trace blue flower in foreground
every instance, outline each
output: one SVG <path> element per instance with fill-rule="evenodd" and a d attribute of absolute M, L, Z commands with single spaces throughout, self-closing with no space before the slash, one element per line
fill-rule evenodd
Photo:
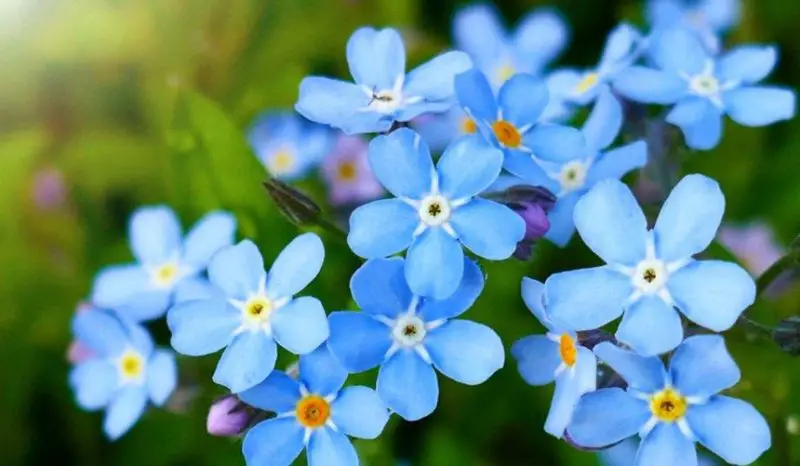
<path fill-rule="evenodd" d="M 696 33 L 709 51 L 715 54 L 720 48 L 719 35 L 726 32 L 734 26 L 739 23 L 741 16 L 742 0 L 648 0 L 646 7 L 646 15 L 654 30 L 656 35 L 661 31 L 677 28 L 686 28 Z"/>
<path fill-rule="evenodd" d="M 395 121 L 406 122 L 424 113 L 439 113 L 450 109 L 455 103 L 453 81 L 455 75 L 472 67 L 469 57 L 462 52 L 448 52 L 440 55 L 405 75 L 405 49 L 399 33 L 393 29 L 377 30 L 365 27 L 354 32 L 347 43 L 347 60 L 355 83 L 314 76 L 304 78 L 300 85 L 300 97 L 295 107 L 298 112 L 310 120 L 338 128 L 348 134 L 382 132 L 389 130 Z"/>
<path fill-rule="evenodd" d="M 175 293 L 185 286 L 191 286 L 193 282 L 200 280 L 211 258 L 218 250 L 233 243 L 236 224 L 234 217 L 228 213 L 219 211 L 210 213 L 199 220 L 192 230 L 182 237 L 180 223 L 173 210 L 166 206 L 142 207 L 133 213 L 129 223 L 128 232 L 130 246 L 137 263 L 129 265 L 116 265 L 103 269 L 94 280 L 91 303 L 99 308 L 112 309 L 135 321 L 151 320 L 162 316 L 173 302 Z"/>
<path fill-rule="evenodd" d="M 104 431 L 110 439 L 115 440 L 127 432 L 143 414 L 149 401 L 154 405 L 162 407 L 177 386 L 177 369 L 174 354 L 168 350 L 155 349 L 151 338 L 145 329 L 134 323 L 126 322 L 110 312 L 96 309 L 92 309 L 77 314 L 72 322 L 76 339 L 92 351 L 92 356 L 75 365 L 69 377 L 70 385 L 75 393 L 78 403 L 83 409 L 91 411 L 105 409 Z"/>
<path fill-rule="evenodd" d="M 521 176 L 524 181 L 532 185 L 545 187 L 557 196 L 558 200 L 548 215 L 550 226 L 545 237 L 561 247 L 568 243 L 574 232 L 573 212 L 578 199 L 598 182 L 604 179 L 619 179 L 633 169 L 643 167 L 647 161 L 647 145 L 642 141 L 637 141 L 615 149 L 603 152 L 617 137 L 623 123 L 623 113 L 621 105 L 607 88 L 601 92 L 590 115 L 582 129 L 586 145 L 582 152 L 561 163 L 536 162 L 529 158 L 513 158 L 508 160 L 507 165 L 508 170 Z"/>
<path fill-rule="evenodd" d="M 731 327 L 744 309 L 755 301 L 755 284 L 752 277 L 737 264 L 715 260 L 694 260 L 692 256 L 703 251 L 713 240 L 724 212 L 725 200 L 716 181 L 701 175 L 688 175 L 677 184 L 664 204 L 653 229 L 648 231 L 647 221 L 629 188 L 617 180 L 603 180 L 578 201 L 574 215 L 576 227 L 585 244 L 608 265 L 554 274 L 545 282 L 549 316 L 553 319 L 579 331 L 600 328 L 625 312 L 615 337 L 644 356 L 660 354 L 675 348 L 683 339 L 683 326 L 676 307 L 690 320 L 703 327 L 719 332 Z"/>
<path fill-rule="evenodd" d="M 464 255 L 462 244 L 477 255 L 494 261 L 509 258 L 526 232 L 524 221 L 508 207 L 495 202 L 475 197 L 494 182 L 501 170 L 502 154 L 482 141 L 478 136 L 460 138 L 448 147 L 434 168 L 429 149 L 420 136 L 408 129 L 399 129 L 386 136 L 379 136 L 371 141 L 369 151 L 370 165 L 376 177 L 396 198 L 376 201 L 360 207 L 351 214 L 348 244 L 356 254 L 367 259 L 387 257 L 408 248 L 405 275 L 411 289 L 418 295 L 440 299 L 450 296 L 457 289 L 463 274 Z"/>
<path fill-rule="evenodd" d="M 556 437 L 561 438 L 572 417 L 572 413 L 581 396 L 596 389 L 597 369 L 596 359 L 592 351 L 578 344 L 577 334 L 567 329 L 559 328 L 546 314 L 544 298 L 544 285 L 538 281 L 523 277 L 522 286 L 522 295 L 527 307 L 548 331 L 546 335 L 532 335 L 516 341 L 511 349 L 511 353 L 517 361 L 520 374 L 527 383 L 536 386 L 548 384 L 555 381 L 556 387 L 550 410 L 544 427 L 545 431 Z"/>
<path fill-rule="evenodd" d="M 380 365 L 376 389 L 389 408 L 407 420 L 418 420 L 432 413 L 438 402 L 438 385 L 435 369 L 450 378 L 464 384 L 475 385 L 482 383 L 504 365 L 504 350 L 501 340 L 493 330 L 481 324 L 455 318 L 470 308 L 483 289 L 484 277 L 476 263 L 464 258 L 464 275 L 459 287 L 449 298 L 442 300 L 422 298 L 413 294 L 403 278 L 404 260 L 400 258 L 368 260 L 353 276 L 350 285 L 354 300 L 362 308 L 361 312 L 335 312 L 330 315 L 331 334 L 328 344 L 332 352 L 349 372 L 362 372 Z"/>
<path fill-rule="evenodd" d="M 695 149 L 708 150 L 719 144 L 722 133 L 722 116 L 727 113 L 734 121 L 745 126 L 758 127 L 792 118 L 795 113 L 795 93 L 789 89 L 756 85 L 773 70 L 777 59 L 777 49 L 771 46 L 742 46 L 732 50 L 716 60 L 706 52 L 697 38 L 686 30 L 672 30 L 661 34 L 648 51 L 657 69 L 634 65 L 614 81 L 615 89 L 624 96 L 638 102 L 669 105 L 675 104 L 665 120 L 681 128 L 688 146 Z"/>
<path fill-rule="evenodd" d="M 659 466 L 691 466 L 699 464 L 694 442 L 698 442 L 729 463 L 739 465 L 750 464 L 771 446 L 770 433 L 766 420 L 748 402 L 718 394 L 739 382 L 740 371 L 727 351 L 722 337 L 715 335 L 688 337 L 673 354 L 668 372 L 659 358 L 643 357 L 619 348 L 608 342 L 601 343 L 595 347 L 595 354 L 622 377 L 628 384 L 627 390 L 616 388 L 602 389 L 585 395 L 578 404 L 567 432 L 576 444 L 590 448 L 599 448 L 614 444 L 638 434 L 642 439 L 637 455 L 636 465 Z"/>
<path fill-rule="evenodd" d="M 639 440 L 634 438 L 630 438 L 598 453 L 598 456 L 604 466 L 636 466 L 636 459 L 640 444 Z M 699 466 L 715 466 L 717 463 L 707 455 L 699 454 L 697 464 Z"/>
<path fill-rule="evenodd" d="M 302 177 L 317 166 L 326 155 L 333 149 L 335 141 L 334 134 L 329 128 L 312 123 L 290 112 L 269 112 L 259 116 L 248 131 L 247 137 L 250 144 L 260 161 L 274 178 L 290 181 Z"/>
<path fill-rule="evenodd" d="M 220 291 L 206 290 L 204 297 L 178 304 L 171 308 L 167 315 L 167 322 L 172 333 L 171 345 L 180 353 L 192 356 L 211 354 L 225 348 L 213 377 L 214 381 L 237 393 L 250 388 L 262 381 L 274 370 L 277 356 L 277 342 L 292 353 L 303 354 L 311 352 L 328 338 L 328 326 L 325 311 L 317 299 L 310 297 L 293 297 L 312 281 L 320 271 L 324 257 L 323 244 L 316 234 L 308 233 L 299 236 L 286 246 L 273 263 L 269 273 L 265 272 L 263 258 L 255 245 L 248 240 L 226 248 L 215 255 L 209 266 L 209 280 Z"/>
<path fill-rule="evenodd" d="M 347 375 L 324 345 L 299 360 L 299 380 L 295 380 L 283 372 L 275 371 L 260 384 L 240 394 L 240 398 L 249 405 L 278 414 L 274 418 L 261 422 L 249 430 L 244 440 L 242 449 L 248 466 L 290 466 L 305 448 L 309 466 L 358 466 L 358 455 L 347 436 L 365 439 L 373 439 L 379 436 L 388 420 L 389 412 L 373 389 L 362 386 L 352 386 L 342 389 Z"/>

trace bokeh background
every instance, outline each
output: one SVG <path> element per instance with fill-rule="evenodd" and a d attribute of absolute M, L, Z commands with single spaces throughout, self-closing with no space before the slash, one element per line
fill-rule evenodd
<path fill-rule="evenodd" d="M 69 323 L 76 306 L 89 292 L 93 275 L 103 265 L 131 261 L 125 237 L 127 217 L 137 206 L 158 203 L 173 205 L 187 227 L 208 210 L 225 207 L 237 213 L 240 237 L 255 238 L 268 261 L 299 231 L 275 209 L 259 183 L 267 176 L 245 143 L 243 132 L 258 112 L 271 108 L 292 108 L 301 78 L 308 73 L 348 76 L 343 48 L 350 33 L 360 25 L 397 26 L 404 33 L 412 66 L 449 46 L 452 13 L 465 2 L 447 0 L 0 0 L 0 465 L 243 465 L 239 440 L 211 437 L 204 431 L 208 403 L 224 392 L 209 380 L 218 356 L 180 361 L 182 388 L 166 410 L 151 410 L 130 433 L 114 444 L 103 439 L 100 415 L 80 412 L 67 386 Z M 595 465 L 597 455 L 576 451 L 542 432 L 553 387 L 533 388 L 524 384 L 510 359 L 505 368 L 480 387 L 466 387 L 442 379 L 439 409 L 429 418 L 413 424 L 393 420 L 380 440 L 357 443 L 364 465 L 389 465 L 402 458 L 414 465 Z M 727 197 L 727 220 L 734 223 L 762 220 L 774 229 L 777 243 L 787 245 L 800 230 L 800 119 L 763 129 L 745 129 L 727 122 L 723 143 L 711 152 L 686 155 L 682 173 L 702 172 L 719 180 Z M 774 446 L 757 464 L 786 466 L 800 463 L 800 360 L 780 352 L 769 338 L 738 327 L 727 333 L 727 342 L 743 371 L 743 381 L 731 392 L 757 405 L 772 425 Z M 526 275 L 542 279 L 551 273 L 598 262 L 577 239 L 564 251 L 542 243 L 533 261 L 487 264 L 488 287 L 467 317 L 494 326 L 507 346 L 520 337 L 541 330 L 519 299 L 519 280 Z M 800 14 L 794 2 L 783 0 L 746 0 L 743 22 L 727 40 L 777 43 L 782 57 L 772 80 L 796 87 L 800 81 Z M 595 64 L 607 33 L 622 17 L 642 25 L 640 0 L 550 0 L 565 16 L 574 31 L 571 44 L 559 64 Z M 348 278 L 360 263 L 335 236 L 323 236 L 328 254 L 322 274 L 309 289 L 331 310 L 349 308 Z M 757 305 L 750 315 L 768 326 L 800 311 L 800 292 L 796 285 Z M 510 25 L 541 1 L 499 0 L 495 2 Z M 322 203 L 326 199 L 321 183 L 312 177 L 298 185 Z M 162 345 L 168 343 L 168 332 L 162 323 L 151 328 Z M 187 89 L 208 98 L 187 97 Z M 371 383 L 369 374 L 357 380 Z"/>

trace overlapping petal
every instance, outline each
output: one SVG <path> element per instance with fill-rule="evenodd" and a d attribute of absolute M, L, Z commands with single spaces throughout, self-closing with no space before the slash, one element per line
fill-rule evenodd
<path fill-rule="evenodd" d="M 507 206 L 491 201 L 483 199 L 475 199 L 453 212 L 450 222 L 462 244 L 474 253 L 487 259 L 494 260 L 502 260 L 511 256 L 515 249 L 518 242 L 522 240 L 525 234 L 525 225 L 524 220 Z"/>
<path fill-rule="evenodd" d="M 461 199 L 470 198 L 484 191 L 495 182 L 501 171 L 503 162 L 503 155 L 500 150 L 491 146 L 480 137 L 476 135 L 456 139 L 444 152 L 437 165 L 437 170 L 439 178 L 439 189 L 442 195 L 449 199 Z"/>
<path fill-rule="evenodd" d="M 374 138 L 369 144 L 369 158 L 370 166 L 375 176 L 388 191 L 396 197 L 404 197 L 414 199 L 419 199 L 430 191 L 435 173 L 430 151 L 427 145 L 418 134 L 408 128 L 401 128 L 387 135 Z"/>
<path fill-rule="evenodd" d="M 438 402 L 438 384 L 435 372 L 432 366 L 424 361 L 413 350 L 400 350 L 382 365 L 379 372 L 376 389 L 380 396 L 390 409 L 406 420 L 415 421 L 427 416 L 433 412 Z"/>
<path fill-rule="evenodd" d="M 294 410 L 298 401 L 301 396 L 300 386 L 298 382 L 287 375 L 286 373 L 275 370 L 266 379 L 255 386 L 236 395 L 244 402 L 249 405 L 269 412 L 282 413 L 290 412 Z"/>
<path fill-rule="evenodd" d="M 484 325 L 469 321 L 461 320 L 451 320 L 440 327 L 430 331 L 427 335 L 425 341 L 425 346 L 429 353 L 434 366 L 444 375 L 463 384 L 472 385 L 477 385 L 485 381 L 504 365 L 505 357 L 503 345 L 498 335 L 490 328 Z"/>
<path fill-rule="evenodd" d="M 436 299 L 443 299 L 452 295 L 457 288 L 463 276 L 463 262 L 464 254 L 460 243 L 440 227 L 431 227 L 424 231 L 414 242 L 408 250 L 405 266 L 405 277 L 410 288 L 415 294 Z"/>
<path fill-rule="evenodd" d="M 296 237 L 283 249 L 274 262 L 269 272 L 266 284 L 267 293 L 274 299 L 292 296 L 306 287 L 318 274 L 323 264 L 325 253 L 323 243 L 315 233 L 307 233 Z"/>
<path fill-rule="evenodd" d="M 348 244 L 355 254 L 367 258 L 382 258 L 399 252 L 407 248 L 413 242 L 413 234 L 419 223 L 419 216 L 415 209 L 406 203 L 398 199 L 386 199 L 369 203 L 359 207 L 350 216 L 350 230 L 347 238 Z"/>
<path fill-rule="evenodd" d="M 203 216 L 187 234 L 184 242 L 182 260 L 198 269 L 202 269 L 206 267 L 214 254 L 224 247 L 233 245 L 236 226 L 236 221 L 232 214 L 220 211 L 216 211 Z"/>
<path fill-rule="evenodd" d="M 621 315 L 626 301 L 633 291 L 630 278 L 606 267 L 595 267 L 597 268 L 581 269 L 559 273 L 550 276 L 545 283 L 548 312 L 554 323 L 565 328 L 571 328 L 577 331 L 596 329 L 612 321 Z"/>
<path fill-rule="evenodd" d="M 698 335 L 686 339 L 677 349 L 670 360 L 670 374 L 673 385 L 684 395 L 703 399 L 711 396 L 735 385 L 739 381 L 741 374 L 739 368 L 725 347 L 724 339 L 717 335 Z"/>
<path fill-rule="evenodd" d="M 664 353 L 678 346 L 683 339 L 683 327 L 679 314 L 661 298 L 655 295 L 645 295 L 630 306 L 625 312 L 616 334 L 616 338 L 630 347 L 643 356 L 653 356 Z"/>
<path fill-rule="evenodd" d="M 372 259 L 368 261 L 357 270 L 351 278 L 350 287 L 353 298 L 363 311 L 375 315 L 383 315 L 390 318 L 394 318 L 401 313 L 407 311 L 412 299 L 412 294 L 405 279 L 404 272 L 405 261 L 401 258 L 391 258 L 387 259 Z"/>
<path fill-rule="evenodd" d="M 241 313 L 221 299 L 209 299 L 207 300 L 193 300 L 178 304 L 171 308 L 167 315 L 167 323 L 172 333 L 171 344 L 174 349 L 182 354 L 193 356 L 199 356 L 213 353 L 227 346 L 234 337 L 234 333 L 241 324 Z"/>
<path fill-rule="evenodd" d="M 334 424 L 346 434 L 357 438 L 370 439 L 377 438 L 383 430 L 389 418 L 389 413 L 383 402 L 374 390 L 361 386 L 352 386 L 344 389 L 332 404 L 331 414 Z"/>
<path fill-rule="evenodd" d="M 607 388 L 584 395 L 579 402 L 573 414 L 572 421 L 567 430 L 570 437 L 577 445 L 590 448 L 600 448 L 614 444 L 636 434 L 652 415 L 645 401 L 635 398 L 620 388 Z"/>
<path fill-rule="evenodd" d="M 483 289 L 484 283 L 484 274 L 478 264 L 466 257 L 464 259 L 464 272 L 461 282 L 455 292 L 448 298 L 439 300 L 433 299 L 424 299 L 418 311 L 418 315 L 426 322 L 430 322 L 442 319 L 448 319 L 456 317 L 467 311 L 472 306 L 479 296 Z"/>
<path fill-rule="evenodd" d="M 277 346 L 274 340 L 262 332 L 245 331 L 235 337 L 222 354 L 212 378 L 214 382 L 224 386 L 234 393 L 238 393 L 251 388 L 264 380 L 274 369 L 277 356 Z"/>
<path fill-rule="evenodd" d="M 769 427 L 763 416 L 751 405 L 741 400 L 720 395 L 714 397 L 705 404 L 693 406 L 688 410 L 686 418 L 690 427 L 700 443 L 729 463 L 743 465 L 752 463 L 771 446 L 771 436 Z"/>
<path fill-rule="evenodd" d="M 610 342 L 603 342 L 595 346 L 594 353 L 624 379 L 630 387 L 645 393 L 653 393 L 663 388 L 667 381 L 667 374 L 661 361 L 656 357 L 645 357 L 628 350 L 622 349 Z"/>
<path fill-rule="evenodd" d="M 562 360 L 557 343 L 551 340 L 546 335 L 532 335 L 523 338 L 514 343 L 511 348 L 511 354 L 517 361 L 517 368 L 521 376 L 528 384 L 536 386 L 550 383 L 555 380 L 556 369 L 562 364 Z"/>
<path fill-rule="evenodd" d="M 386 325 L 365 312 L 334 312 L 329 316 L 330 334 L 328 344 L 330 349 L 346 370 L 355 373 L 362 372 L 376 367 L 382 363 L 392 343 L 390 336 L 391 329 Z"/>
<path fill-rule="evenodd" d="M 311 297 L 301 297 L 291 301 L 284 306 L 276 310 L 271 318 L 271 323 L 276 341 L 283 347 L 293 353 L 302 355 L 311 352 L 326 340 L 329 335 L 328 323 L 324 308 L 318 299 Z"/>

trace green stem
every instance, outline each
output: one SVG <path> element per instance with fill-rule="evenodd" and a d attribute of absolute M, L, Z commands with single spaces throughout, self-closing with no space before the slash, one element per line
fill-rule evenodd
<path fill-rule="evenodd" d="M 794 268 L 798 266 L 798 253 L 793 251 L 792 251 L 781 258 L 767 269 L 764 273 L 759 276 L 756 282 L 757 290 L 757 296 L 762 295 L 771 284 L 781 275 L 786 271 Z"/>

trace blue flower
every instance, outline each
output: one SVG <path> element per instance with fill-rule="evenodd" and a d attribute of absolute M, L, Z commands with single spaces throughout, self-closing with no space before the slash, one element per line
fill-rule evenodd
<path fill-rule="evenodd" d="M 751 463 L 770 447 L 770 432 L 766 420 L 748 402 L 718 394 L 739 382 L 740 371 L 727 351 L 722 337 L 715 335 L 688 337 L 673 354 L 668 372 L 658 358 L 640 356 L 605 342 L 594 347 L 596 355 L 618 373 L 628 384 L 627 390 L 616 388 L 602 389 L 584 396 L 576 408 L 567 433 L 576 444 L 590 448 L 601 448 L 637 435 L 642 437 L 635 464 L 653 466 L 698 465 L 695 442 L 698 442 L 729 463 L 742 465 Z"/>
<path fill-rule="evenodd" d="M 647 161 L 647 145 L 642 141 L 637 141 L 609 151 L 605 151 L 617 137 L 623 125 L 623 113 L 621 105 L 608 89 L 604 89 L 600 94 L 594 107 L 582 130 L 586 146 L 572 158 L 559 163 L 537 162 L 528 157 L 512 158 L 507 160 L 506 166 L 508 170 L 521 176 L 524 181 L 532 185 L 545 187 L 559 198 L 548 215 L 550 227 L 545 237 L 562 247 L 568 243 L 574 232 L 573 212 L 578 199 L 602 179 L 619 179 L 625 174 L 633 169 L 643 167 Z"/>
<path fill-rule="evenodd" d="M 191 286 L 196 280 L 200 280 L 212 256 L 220 249 L 233 243 L 236 224 L 234 217 L 229 213 L 218 211 L 207 214 L 182 238 L 179 220 L 173 210 L 166 206 L 140 207 L 131 217 L 128 230 L 130 246 L 137 263 L 128 265 L 116 265 L 103 269 L 95 279 L 91 296 L 92 304 L 100 308 L 111 309 L 135 321 L 151 320 L 162 316 L 173 302 L 175 293 L 185 286 Z"/>
<path fill-rule="evenodd" d="M 289 181 L 303 177 L 311 170 L 317 167 L 323 158 L 333 149 L 335 140 L 333 132 L 329 128 L 312 123 L 291 112 L 268 112 L 259 116 L 248 131 L 248 141 L 259 159 L 273 178 Z"/>
<path fill-rule="evenodd" d="M 615 89 L 624 96 L 638 102 L 668 105 L 675 104 L 665 120 L 681 128 L 688 146 L 695 149 L 708 150 L 719 144 L 722 133 L 722 115 L 727 114 L 736 122 L 745 126 L 758 127 L 792 118 L 795 113 L 795 93 L 790 89 L 756 85 L 772 71 L 777 59 L 777 49 L 771 46 L 741 46 L 716 59 L 707 53 L 697 38 L 688 31 L 680 29 L 662 33 L 648 51 L 657 69 L 634 65 L 614 81 Z"/>
<path fill-rule="evenodd" d="M 365 258 L 383 258 L 408 249 L 404 275 L 415 294 L 440 299 L 450 296 L 457 289 L 463 274 L 463 245 L 479 256 L 492 260 L 507 259 L 525 234 L 525 222 L 507 206 L 475 197 L 493 183 L 501 171 L 502 153 L 484 143 L 479 136 L 460 138 L 448 147 L 434 168 L 429 149 L 420 136 L 408 129 L 399 129 L 386 136 L 378 136 L 370 142 L 369 159 L 374 175 L 395 198 L 376 201 L 360 207 L 351 214 L 348 244 L 356 254 Z"/>
<path fill-rule="evenodd" d="M 399 33 L 393 29 L 376 30 L 367 27 L 356 30 L 347 43 L 347 60 L 355 83 L 314 76 L 305 78 L 301 81 L 299 98 L 295 110 L 310 120 L 338 128 L 348 134 L 382 132 L 389 130 L 395 121 L 406 122 L 424 113 L 438 113 L 446 111 L 455 104 L 453 81 L 455 75 L 472 67 L 469 57 L 461 52 L 447 52 L 436 57 L 405 75 L 405 49 Z"/>
<path fill-rule="evenodd" d="M 579 200 L 575 208 L 574 218 L 577 229 L 585 244 L 608 265 L 553 274 L 546 282 L 548 311 L 552 319 L 580 331 L 599 328 L 625 313 L 616 334 L 617 339 L 644 356 L 660 354 L 675 348 L 683 339 L 683 326 L 676 307 L 690 320 L 703 327 L 719 332 L 731 327 L 744 309 L 751 305 L 755 298 L 755 284 L 752 277 L 737 264 L 715 260 L 694 260 L 692 256 L 703 251 L 713 240 L 724 212 L 725 200 L 716 181 L 701 175 L 688 175 L 679 182 L 665 202 L 653 229 L 648 231 L 647 220 L 628 187 L 616 180 L 603 180 Z"/>
<path fill-rule="evenodd" d="M 636 458 L 641 443 L 638 438 L 630 438 L 602 451 L 598 453 L 598 456 L 604 466 L 636 466 Z M 697 459 L 697 466 L 715 466 L 718 464 L 708 455 L 700 453 Z"/>
<path fill-rule="evenodd" d="M 240 398 L 249 405 L 278 414 L 274 418 L 261 422 L 248 431 L 243 443 L 242 450 L 248 466 L 289 466 L 305 448 L 309 466 L 357 466 L 359 462 L 356 451 L 346 436 L 372 440 L 379 436 L 388 420 L 389 412 L 373 389 L 362 386 L 350 386 L 343 389 L 347 374 L 330 354 L 326 346 L 323 345 L 311 353 L 300 358 L 299 380 L 295 380 L 283 372 L 274 371 L 263 382 L 240 394 Z"/>
<path fill-rule="evenodd" d="M 544 285 L 538 281 L 523 277 L 522 288 L 522 295 L 526 305 L 533 314 L 548 331 L 546 335 L 532 335 L 516 341 L 511 349 L 511 353 L 518 363 L 518 370 L 525 381 L 534 386 L 544 385 L 555 381 L 556 388 L 545 425 L 545 431 L 556 437 L 561 438 L 572 416 L 573 411 L 580 397 L 585 393 L 594 391 L 596 387 L 597 368 L 596 359 L 592 351 L 578 344 L 577 334 L 569 329 L 560 328 L 546 314 L 544 298 Z"/>
<path fill-rule="evenodd" d="M 653 36 L 656 36 L 659 32 L 680 27 L 693 31 L 701 40 L 709 52 L 714 53 L 718 52 L 720 48 L 719 35 L 726 32 L 734 26 L 739 23 L 741 16 L 742 0 L 649 0 L 646 5 L 646 16 L 654 31 Z"/>
<path fill-rule="evenodd" d="M 278 255 L 269 272 L 265 272 L 262 256 L 256 246 L 248 240 L 222 250 L 214 256 L 209 267 L 209 281 L 221 291 L 205 289 L 205 297 L 178 304 L 170 309 L 167 316 L 167 322 L 172 333 L 171 345 L 180 353 L 192 356 L 210 354 L 225 348 L 213 377 L 214 381 L 237 393 L 250 388 L 264 380 L 274 369 L 277 356 L 277 343 L 294 354 L 307 354 L 317 347 L 328 338 L 328 324 L 322 304 L 313 297 L 294 297 L 313 280 L 320 271 L 324 257 L 323 244 L 316 234 L 308 233 L 297 237 Z"/>
<path fill-rule="evenodd" d="M 475 66 L 488 77 L 493 89 L 499 89 L 509 78 L 518 73 L 540 75 L 550 62 L 559 56 L 566 46 L 570 33 L 569 29 L 562 16 L 555 10 L 547 7 L 535 9 L 523 18 L 513 33 L 507 33 L 495 8 L 484 3 L 463 8 L 455 16 L 453 25 L 455 46 L 469 55 Z"/>
<path fill-rule="evenodd" d="M 412 128 L 420 134 L 431 150 L 436 152 L 444 150 L 453 140 L 461 136 L 466 136 L 476 134 L 478 130 L 477 125 L 461 107 L 455 106 L 446 112 L 439 114 L 427 114 L 419 117 L 412 121 Z"/>
<path fill-rule="evenodd" d="M 493 330 L 481 324 L 455 318 L 470 308 L 483 289 L 484 277 L 477 264 L 464 257 L 464 275 L 459 287 L 448 299 L 437 300 L 415 296 L 403 277 L 404 260 L 400 258 L 369 260 L 353 275 L 350 286 L 355 301 L 363 311 L 334 312 L 330 316 L 331 335 L 328 344 L 332 352 L 349 372 L 361 372 L 380 366 L 377 383 L 377 391 L 389 408 L 407 420 L 417 420 L 432 414 L 438 402 L 438 384 L 434 368 L 446 376 L 461 383 L 475 385 L 482 383 L 504 365 L 504 350 L 501 340 Z"/>
<path fill-rule="evenodd" d="M 163 406 L 177 385 L 177 369 L 174 354 L 170 351 L 154 348 L 151 337 L 142 326 L 122 319 L 110 312 L 97 309 L 92 309 L 78 313 L 73 320 L 73 329 L 76 339 L 92 351 L 92 356 L 75 365 L 69 376 L 70 385 L 81 408 L 90 411 L 105 409 L 104 432 L 111 440 L 115 440 L 127 432 L 138 420 L 144 412 L 149 402 L 156 406 Z"/>

